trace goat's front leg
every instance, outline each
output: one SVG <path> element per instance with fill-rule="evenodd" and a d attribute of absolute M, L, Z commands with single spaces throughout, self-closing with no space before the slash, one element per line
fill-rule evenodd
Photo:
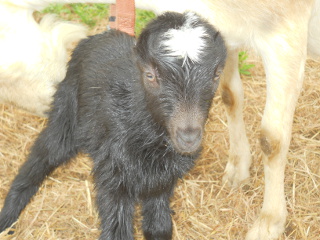
<path fill-rule="evenodd" d="M 274 36 L 266 43 L 261 48 L 262 56 L 265 67 L 267 78 L 267 95 L 266 104 L 262 120 L 260 140 L 262 150 L 264 154 L 263 160 L 264 164 L 265 181 L 265 185 L 263 206 L 260 215 L 247 235 L 247 240 L 262 240 L 277 239 L 284 231 L 287 213 L 284 189 L 284 177 L 285 167 L 287 160 L 286 158 L 290 143 L 293 117 L 296 103 L 301 90 L 303 79 L 306 54 L 306 34 L 301 33 L 298 39 L 286 34 Z M 296 33 L 292 29 L 291 33 Z"/>
<path fill-rule="evenodd" d="M 143 208 L 142 212 L 143 218 L 143 229 L 144 235 L 146 240 L 172 240 L 172 225 L 171 214 L 170 203 L 169 198 L 171 194 L 166 192 L 158 196 L 154 196 L 143 200 Z"/>
<path fill-rule="evenodd" d="M 117 184 L 115 179 L 110 179 L 110 181 L 97 180 L 97 203 L 99 214 L 101 221 L 101 229 L 100 240 L 133 240 L 133 217 L 135 202 L 135 200 L 129 197 L 125 189 L 121 183 Z M 114 186 L 119 185 L 116 187 Z"/>
<path fill-rule="evenodd" d="M 238 69 L 238 50 L 229 50 L 223 77 L 221 81 L 222 99 L 226 109 L 230 139 L 229 159 L 226 166 L 223 181 L 234 187 L 238 186 L 240 182 L 249 177 L 249 169 L 251 162 L 251 158 L 249 144 L 246 134 L 243 118 L 243 88 Z"/>

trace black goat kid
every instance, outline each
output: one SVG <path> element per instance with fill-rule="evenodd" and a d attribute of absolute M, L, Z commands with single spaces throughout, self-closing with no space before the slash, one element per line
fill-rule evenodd
<path fill-rule="evenodd" d="M 213 27 L 194 13 L 177 14 L 168 12 L 160 16 L 146 27 L 136 43 L 134 38 L 114 30 L 90 37 L 80 43 L 73 53 L 65 79 L 60 84 L 54 99 L 47 126 L 40 134 L 33 147 L 27 161 L 23 165 L 13 182 L 0 215 L 0 231 L 4 230 L 16 221 L 22 211 L 36 192 L 47 175 L 60 165 L 67 162 L 80 151 L 88 152 L 94 161 L 93 173 L 97 190 L 97 204 L 101 221 L 101 231 L 100 239 L 117 240 L 133 240 L 133 230 L 132 221 L 135 203 L 142 202 L 143 227 L 145 239 L 172 239 L 171 213 L 169 199 L 178 178 L 182 177 L 192 166 L 201 149 L 201 142 L 204 126 L 213 97 L 219 82 L 219 75 L 224 66 L 226 51 L 222 37 Z"/>

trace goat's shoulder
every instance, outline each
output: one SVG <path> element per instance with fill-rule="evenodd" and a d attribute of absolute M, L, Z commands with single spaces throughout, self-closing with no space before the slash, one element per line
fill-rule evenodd
<path fill-rule="evenodd" d="M 87 96 L 95 96 L 95 98 L 103 96 L 105 92 L 109 92 L 118 85 L 128 82 L 127 79 L 136 74 L 137 68 L 134 61 L 133 50 L 135 43 L 135 39 L 127 34 L 116 30 L 111 30 L 103 33 L 88 37 L 87 39 L 82 40 L 74 51 L 69 66 L 67 75 L 77 76 L 75 80 L 79 88 L 80 95 L 84 94 Z"/>
<path fill-rule="evenodd" d="M 88 66 L 92 67 L 103 64 L 107 62 L 114 61 L 115 59 L 119 59 L 124 58 L 131 54 L 135 43 L 135 39 L 127 34 L 120 31 L 115 30 L 111 30 L 98 34 L 94 35 L 82 40 L 78 45 L 74 51 L 72 56 L 72 60 L 80 61 L 80 60 Z"/>

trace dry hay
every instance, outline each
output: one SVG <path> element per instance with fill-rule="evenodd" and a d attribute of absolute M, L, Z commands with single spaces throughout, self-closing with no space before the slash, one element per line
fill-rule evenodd
<path fill-rule="evenodd" d="M 203 154 L 192 171 L 179 181 L 172 199 L 174 235 L 174 240 L 239 239 L 243 239 L 247 230 L 256 218 L 262 204 L 264 184 L 261 152 L 258 141 L 259 127 L 265 100 L 265 79 L 260 60 L 256 57 L 249 60 L 257 65 L 252 71 L 252 76 L 243 78 L 245 94 L 245 121 L 253 158 L 253 163 L 251 169 L 251 177 L 245 185 L 236 189 L 231 189 L 223 185 L 221 181 L 228 154 L 228 135 L 226 119 L 220 93 L 216 95 L 206 128 Z M 19 240 L 34 239 L 38 240 L 75 239 L 96 239 L 99 235 L 99 220 L 94 206 L 95 196 L 92 180 L 90 173 L 92 164 L 90 159 L 85 156 L 81 155 L 67 165 L 60 167 L 45 181 L 40 190 L 23 212 L 16 224 L 16 231 L 14 235 L 8 236 L 4 233 L 0 234 L 0 239 L 15 239 Z M 320 69 L 320 62 L 307 61 L 304 88 L 299 99 L 293 125 L 293 137 L 288 157 L 289 161 L 286 170 L 285 187 L 287 203 L 289 213 L 285 234 L 279 239 L 319 239 L 320 233 L 320 196 L 319 192 L 320 176 Z M 19 167 L 25 159 L 33 142 L 46 123 L 46 119 L 35 117 L 10 105 L 0 105 L 0 206 L 2 206 L 11 182 L 16 175 Z M 143 239 L 140 225 L 139 207 L 135 221 L 135 239 Z M 101 27 L 93 30 L 94 33 L 100 31 Z M 105 22 L 99 25 L 105 28 Z"/>

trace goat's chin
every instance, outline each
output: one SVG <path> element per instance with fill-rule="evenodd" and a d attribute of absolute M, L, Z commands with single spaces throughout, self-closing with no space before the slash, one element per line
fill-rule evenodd
<path fill-rule="evenodd" d="M 173 139 L 172 140 L 173 146 L 176 151 L 183 155 L 197 155 L 201 150 L 202 149 L 201 144 L 197 144 L 191 147 L 190 146 L 186 146 L 182 144 L 180 144 L 177 140 Z"/>

